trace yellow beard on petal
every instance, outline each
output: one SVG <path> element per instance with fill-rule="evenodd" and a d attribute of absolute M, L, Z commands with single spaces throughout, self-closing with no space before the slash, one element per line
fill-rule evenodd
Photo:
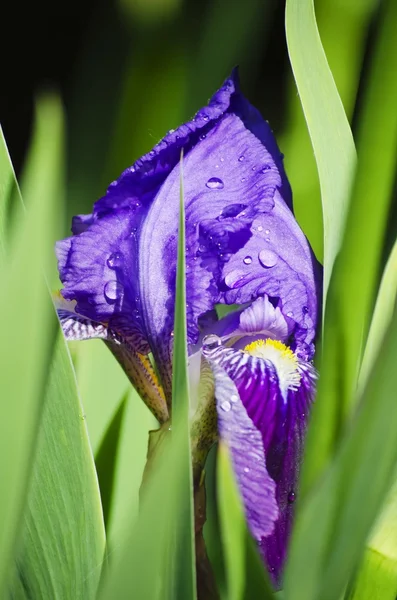
<path fill-rule="evenodd" d="M 292 350 L 280 341 L 268 338 L 267 340 L 259 339 L 245 346 L 244 351 L 251 355 L 271 362 L 274 366 L 278 375 L 281 389 L 285 394 L 289 389 L 297 390 L 299 386 L 301 378 L 298 367 L 298 359 Z"/>

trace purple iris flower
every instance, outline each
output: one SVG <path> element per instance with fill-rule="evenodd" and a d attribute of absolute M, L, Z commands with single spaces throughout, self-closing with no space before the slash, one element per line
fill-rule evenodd
<path fill-rule="evenodd" d="M 187 323 L 191 384 L 193 449 L 203 459 L 218 434 L 228 445 L 249 526 L 275 583 L 279 585 L 289 537 L 308 412 L 314 395 L 316 375 L 312 363 L 321 285 L 321 269 L 294 217 L 290 187 L 283 168 L 283 160 L 269 126 L 241 94 L 235 71 L 210 101 L 192 120 L 166 135 L 164 139 L 111 184 L 105 196 L 95 203 L 92 214 L 73 218 L 73 236 L 57 243 L 60 278 L 64 286 L 57 308 L 67 339 L 103 338 L 160 424 L 170 419 L 172 346 L 177 250 L 180 156 L 183 147 L 186 225 Z M 239 310 L 218 321 L 215 314 L 216 304 L 239 304 Z M 159 378 L 152 365 L 154 358 Z"/>

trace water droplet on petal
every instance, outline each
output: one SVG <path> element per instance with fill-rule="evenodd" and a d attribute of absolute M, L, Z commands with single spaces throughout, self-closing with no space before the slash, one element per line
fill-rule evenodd
<path fill-rule="evenodd" d="M 263 174 L 270 170 L 271 169 L 271 165 L 265 165 L 262 169 L 261 171 Z"/>
<path fill-rule="evenodd" d="M 241 182 L 245 182 L 246 180 L 245 176 L 244 178 L 243 176 L 241 179 Z"/>
<path fill-rule="evenodd" d="M 124 289 L 122 284 L 115 280 L 113 280 L 106 283 L 104 287 L 104 294 L 106 301 L 110 304 L 114 303 L 120 298 L 122 294 Z"/>
<path fill-rule="evenodd" d="M 295 500 L 295 494 L 292 490 L 288 495 L 288 501 L 290 504 L 294 502 Z"/>
<path fill-rule="evenodd" d="M 229 401 L 225 401 L 221 403 L 221 408 L 226 412 L 230 411 L 231 407 L 231 405 Z"/>
<path fill-rule="evenodd" d="M 201 136 L 200 134 L 200 140 L 202 140 L 206 139 L 206 134 L 202 134 Z"/>
<path fill-rule="evenodd" d="M 263 231 L 263 227 L 262 226 L 258 226 L 257 231 L 258 229 L 258 233 L 259 232 Z"/>
<path fill-rule="evenodd" d="M 107 260 L 107 264 L 109 268 L 114 269 L 116 269 L 122 266 L 122 256 L 120 253 L 116 252 L 111 254 L 110 254 Z"/>
<path fill-rule="evenodd" d="M 266 229 L 265 232 L 266 235 L 269 235 L 270 234 L 270 230 L 268 229 Z"/>
<path fill-rule="evenodd" d="M 206 186 L 207 187 L 211 189 L 222 189 L 224 188 L 224 184 L 222 180 L 216 177 L 212 177 L 207 181 Z"/>
<path fill-rule="evenodd" d="M 244 470 L 245 473 L 249 473 L 250 469 L 247 467 L 245 467 Z"/>
<path fill-rule="evenodd" d="M 246 256 L 243 260 L 244 263 L 247 264 L 247 265 L 252 263 L 252 257 L 250 256 Z"/>
<path fill-rule="evenodd" d="M 221 162 L 224 162 L 224 158 L 222 156 L 220 159 Z"/>
<path fill-rule="evenodd" d="M 240 162 L 244 161 L 245 157 L 244 155 L 240 155 L 238 159 L 239 163 Z"/>
<path fill-rule="evenodd" d="M 309 312 L 309 308 L 307 306 L 303 306 L 302 310 L 304 314 L 307 314 Z"/>
<path fill-rule="evenodd" d="M 233 403 L 237 402 L 238 400 L 238 396 L 235 394 L 234 394 L 230 397 L 230 401 Z"/>
<path fill-rule="evenodd" d="M 229 288 L 233 289 L 236 285 L 236 284 L 247 274 L 242 271 L 240 271 L 234 270 L 226 275 L 225 278 L 225 283 Z"/>
<path fill-rule="evenodd" d="M 256 166 L 253 166 L 252 169 L 252 171 L 255 171 L 256 170 Z"/>
<path fill-rule="evenodd" d="M 287 313 L 288 318 L 289 317 L 293 317 L 293 313 L 294 312 L 290 311 L 288 312 Z"/>
<path fill-rule="evenodd" d="M 217 335 L 212 334 L 205 336 L 203 339 L 203 350 L 206 351 L 210 351 L 215 349 L 221 345 L 221 337 L 220 339 Z"/>
<path fill-rule="evenodd" d="M 264 249 L 265 250 L 261 250 L 258 256 L 260 263 L 266 268 L 270 268 L 275 266 L 278 260 L 278 256 L 274 252 L 270 250 Z"/>
<path fill-rule="evenodd" d="M 209 119 L 209 116 L 206 114 L 203 115 L 203 120 L 206 121 L 210 120 Z"/>

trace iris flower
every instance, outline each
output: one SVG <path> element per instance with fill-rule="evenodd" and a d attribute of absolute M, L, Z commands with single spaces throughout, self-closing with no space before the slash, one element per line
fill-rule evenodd
<path fill-rule="evenodd" d="M 181 149 L 184 153 L 184 188 L 186 223 L 186 265 L 187 333 L 192 409 L 193 460 L 202 467 L 208 450 L 218 436 L 227 443 L 249 526 L 275 584 L 279 584 L 287 550 L 308 413 L 314 397 L 316 374 L 312 364 L 321 285 L 321 269 L 293 214 L 291 190 L 283 167 L 283 160 L 268 123 L 241 94 L 236 71 L 192 120 L 170 132 L 147 154 L 123 172 L 94 205 L 92 214 L 74 217 L 72 227 L 73 236 L 56 243 L 63 300 L 58 302 L 58 312 L 67 340 L 102 338 L 122 365 L 134 386 L 162 425 L 171 418 L 171 372 L 173 339 Z M 238 309 L 218 321 L 214 307 L 220 304 L 238 305 Z"/>

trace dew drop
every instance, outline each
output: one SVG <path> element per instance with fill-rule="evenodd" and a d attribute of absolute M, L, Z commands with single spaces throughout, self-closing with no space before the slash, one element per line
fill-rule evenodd
<path fill-rule="evenodd" d="M 304 314 L 307 314 L 309 312 L 309 308 L 307 306 L 303 306 L 302 310 Z"/>
<path fill-rule="evenodd" d="M 266 165 L 262 168 L 261 172 L 264 174 L 271 169 L 271 165 Z"/>
<path fill-rule="evenodd" d="M 200 134 L 200 140 L 202 140 L 206 139 L 206 134 L 202 134 L 201 136 Z"/>
<path fill-rule="evenodd" d="M 243 260 L 244 264 L 248 265 L 252 263 L 252 257 L 250 256 L 246 256 Z"/>
<path fill-rule="evenodd" d="M 109 304 L 113 304 L 119 299 L 123 292 L 123 285 L 115 280 L 113 280 L 106 283 L 104 287 L 104 295 L 106 300 Z"/>
<path fill-rule="evenodd" d="M 206 114 L 203 115 L 203 120 L 205 121 L 209 121 L 209 116 Z"/>
<path fill-rule="evenodd" d="M 221 338 L 213 334 L 212 334 L 205 336 L 203 340 L 203 350 L 206 351 L 210 351 L 215 349 L 221 345 Z"/>
<path fill-rule="evenodd" d="M 292 504 L 295 500 L 295 494 L 292 490 L 288 495 L 288 503 Z"/>
<path fill-rule="evenodd" d="M 265 232 L 266 235 L 269 235 L 270 234 L 270 230 L 268 229 L 266 229 Z"/>
<path fill-rule="evenodd" d="M 262 226 L 258 226 L 257 231 L 258 229 L 258 233 L 259 232 L 263 231 L 263 227 Z"/>
<path fill-rule="evenodd" d="M 245 467 L 244 470 L 245 473 L 249 473 L 250 469 L 247 467 Z"/>
<path fill-rule="evenodd" d="M 120 253 L 116 252 L 111 254 L 110 254 L 107 260 L 107 264 L 109 268 L 114 269 L 121 267 L 122 263 L 122 256 Z"/>
<path fill-rule="evenodd" d="M 224 162 L 224 158 L 222 156 L 220 159 L 221 162 Z"/>
<path fill-rule="evenodd" d="M 288 318 L 289 317 L 293 317 L 293 313 L 294 312 L 290 311 L 288 312 L 287 313 Z"/>
<path fill-rule="evenodd" d="M 206 187 L 210 189 L 222 189 L 224 188 L 224 184 L 222 180 L 216 177 L 213 177 L 209 179 L 206 184 Z"/>
<path fill-rule="evenodd" d="M 233 403 L 236 403 L 238 400 L 238 396 L 235 394 L 234 394 L 230 397 L 230 401 Z"/>
<path fill-rule="evenodd" d="M 243 176 L 241 179 L 241 182 L 245 182 L 246 180 L 245 176 L 244 178 Z"/>
<path fill-rule="evenodd" d="M 229 288 L 233 289 L 236 285 L 245 275 L 244 271 L 240 271 L 234 270 L 226 275 L 225 279 L 225 283 Z"/>
<path fill-rule="evenodd" d="M 273 252 L 269 250 L 265 249 L 261 250 L 258 256 L 259 260 L 263 267 L 267 268 L 271 268 L 275 266 L 278 260 L 278 256 Z"/>
<path fill-rule="evenodd" d="M 225 401 L 221 403 L 221 408 L 226 412 L 230 411 L 231 407 L 231 405 L 229 401 Z"/>
<path fill-rule="evenodd" d="M 226 207 L 222 210 L 221 215 L 222 218 L 233 217 L 237 216 L 242 210 L 246 208 L 246 204 L 231 204 Z"/>
<path fill-rule="evenodd" d="M 245 157 L 244 155 L 240 155 L 238 159 L 239 162 L 243 162 L 245 158 Z"/>

